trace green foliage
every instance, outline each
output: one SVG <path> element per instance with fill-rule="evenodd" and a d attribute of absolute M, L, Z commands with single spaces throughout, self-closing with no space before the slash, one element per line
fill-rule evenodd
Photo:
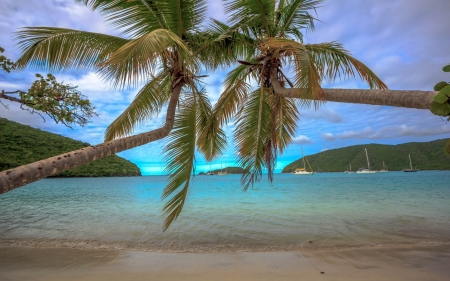
<path fill-rule="evenodd" d="M 439 91 L 446 86 L 450 84 L 446 83 L 448 82 L 443 81 L 439 82 L 434 86 L 434 90 L 437 91 Z"/>
<path fill-rule="evenodd" d="M 55 77 L 51 74 L 47 74 L 46 78 L 39 74 L 35 75 L 39 79 L 35 81 L 27 92 L 20 92 L 20 98 L 24 103 L 24 105 L 43 112 L 49 115 L 56 123 L 60 122 L 69 127 L 74 124 L 82 126 L 86 125 L 91 117 L 96 116 L 95 107 L 93 107 L 88 99 L 78 91 L 76 86 L 66 85 L 57 82 Z"/>
<path fill-rule="evenodd" d="M 306 156 L 314 170 L 320 169 L 325 172 L 341 172 L 347 170 L 350 164 L 354 171 L 361 167 L 366 167 L 367 163 L 364 148 L 367 148 L 369 156 L 371 169 L 376 170 L 382 169 L 383 160 L 390 171 L 398 171 L 403 169 L 409 167 L 409 163 L 408 154 L 411 154 L 413 166 L 421 170 L 450 170 L 450 155 L 442 154 L 442 147 L 445 146 L 446 140 L 435 140 L 435 141 L 420 143 L 408 143 L 396 145 L 389 145 L 373 144 L 352 146 L 325 151 L 317 154 Z M 303 167 L 303 160 L 299 159 L 288 165 L 283 169 L 282 173 L 291 173 L 297 168 Z M 450 142 L 447 142 L 447 151 L 450 147 Z"/>
<path fill-rule="evenodd" d="M 0 171 L 9 169 L 50 157 L 82 148 L 88 146 L 88 144 L 55 134 L 46 132 L 2 118 L 0 118 Z M 92 177 L 115 176 L 137 176 L 141 175 L 138 167 L 134 164 L 116 155 L 112 155 L 107 157 L 85 165 L 68 170 L 55 176 L 60 177 Z"/>
<path fill-rule="evenodd" d="M 4 56 L 5 55 L 0 55 L 0 66 L 4 71 L 8 73 L 15 69 L 16 66 L 14 62 L 13 62 L 9 59 Z M 4 52 L 5 51 L 4 48 L 0 47 L 0 54 Z"/>
<path fill-rule="evenodd" d="M 244 174 L 245 172 L 245 170 L 243 168 L 239 167 L 224 167 L 226 168 L 213 170 L 207 172 L 207 173 L 211 172 L 215 174 L 218 174 L 216 173 L 224 171 L 227 172 L 229 174 Z M 200 175 L 206 175 L 206 173 L 202 173 L 204 172 L 200 173 L 198 174 Z"/>
<path fill-rule="evenodd" d="M 35 76 L 39 79 L 35 81 L 27 92 L 20 91 L 8 92 L 2 91 L 0 97 L 7 100 L 20 103 L 22 109 L 26 110 L 32 113 L 39 111 L 45 113 L 57 123 L 61 122 L 68 127 L 71 127 L 74 123 L 84 127 L 92 116 L 97 116 L 94 108 L 88 99 L 78 91 L 76 86 L 57 82 L 55 77 L 51 74 L 47 74 L 46 78 L 39 74 Z M 8 73 L 19 66 L 2 55 L 0 58 L 0 65 L 4 71 Z M 4 49 L 0 47 L 0 53 L 4 53 Z M 20 95 L 20 99 L 13 96 L 16 94 Z M 38 113 L 44 120 L 45 121 L 44 117 Z"/>
<path fill-rule="evenodd" d="M 448 140 L 447 141 L 445 145 L 444 152 L 448 155 L 450 155 L 450 139 Z"/>
<path fill-rule="evenodd" d="M 433 97 L 433 100 L 431 104 L 431 112 L 436 115 L 443 116 L 450 116 L 450 86 L 449 83 L 445 82 L 446 81 L 441 81 L 434 86 L 434 90 L 439 92 L 438 94 Z M 448 65 L 443 68 L 443 71 L 448 72 L 450 72 L 450 65 Z"/>

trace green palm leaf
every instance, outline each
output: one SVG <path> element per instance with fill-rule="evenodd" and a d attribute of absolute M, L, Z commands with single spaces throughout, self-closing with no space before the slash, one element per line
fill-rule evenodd
<path fill-rule="evenodd" d="M 324 95 L 321 86 L 321 77 L 316 66 L 310 56 L 310 55 L 303 44 L 288 39 L 278 38 L 269 38 L 266 42 L 267 46 L 283 52 L 284 59 L 288 61 L 288 65 L 293 64 L 294 80 L 293 87 L 298 90 L 301 102 L 304 106 L 309 106 L 312 99 L 316 109 L 322 100 L 324 100 Z M 277 52 L 273 56 L 278 57 Z"/>
<path fill-rule="evenodd" d="M 171 175 L 168 185 L 164 189 L 162 199 L 170 198 L 165 204 L 163 208 L 163 212 L 166 216 L 164 223 L 164 230 L 168 228 L 170 225 L 180 214 L 185 202 L 191 177 L 194 170 L 194 165 L 195 155 L 198 112 L 196 104 L 197 103 L 195 95 L 190 95 L 181 101 L 179 107 L 179 112 L 176 117 L 173 130 L 168 137 L 168 143 L 163 151 L 165 155 L 164 159 L 166 163 L 165 172 Z"/>
<path fill-rule="evenodd" d="M 269 100 L 269 89 L 259 89 L 253 92 L 237 116 L 236 121 L 236 129 L 234 135 L 234 142 L 238 149 L 238 164 L 247 172 L 242 175 L 241 181 L 245 190 L 251 185 L 260 180 L 266 160 L 265 156 L 267 141 L 270 137 L 271 111 Z"/>
<path fill-rule="evenodd" d="M 131 135 L 135 127 L 144 122 L 149 120 L 154 115 L 159 113 L 164 103 L 171 97 L 170 78 L 166 72 L 164 72 L 150 81 L 140 90 L 132 102 L 119 117 L 110 124 L 106 130 L 105 135 L 105 141 L 107 141 Z"/>
<path fill-rule="evenodd" d="M 23 54 L 17 62 L 18 68 L 23 68 L 28 65 L 53 72 L 69 68 L 88 69 L 96 67 L 107 59 L 117 50 L 129 42 L 129 40 L 103 34 L 80 31 L 63 28 L 37 27 L 27 27 L 17 32 L 16 40 Z"/>
<path fill-rule="evenodd" d="M 337 79 L 352 77 L 355 77 L 355 71 L 363 81 L 366 81 L 369 85 L 371 89 L 387 89 L 387 86 L 365 65 L 358 60 L 352 57 L 348 51 L 343 48 L 341 44 L 334 42 L 329 43 L 313 44 L 306 44 L 305 47 L 312 59 L 312 63 L 316 66 L 317 70 L 321 76 L 329 81 L 333 81 Z"/>
<path fill-rule="evenodd" d="M 212 113 L 212 108 L 210 103 L 204 91 L 198 91 L 194 89 L 196 94 L 197 100 L 197 108 L 198 112 L 197 117 L 197 143 L 198 149 L 204 156 L 207 161 L 212 161 L 216 157 L 222 154 L 225 148 L 227 143 L 226 139 L 226 135 L 223 129 L 221 129 L 217 121 L 217 118 L 213 118 Z"/>
<path fill-rule="evenodd" d="M 285 33 L 292 35 L 301 41 L 302 41 L 303 36 L 301 33 L 297 33 L 297 31 L 302 30 L 314 30 L 314 22 L 315 18 L 311 16 L 308 12 L 309 10 L 314 9 L 324 1 L 322 0 L 286 0 L 284 1 L 280 1 L 277 12 L 277 36 L 284 37 Z"/>
<path fill-rule="evenodd" d="M 166 15 L 169 9 L 166 1 L 129 0 L 75 0 L 93 9 L 98 11 L 105 16 L 108 21 L 119 29 L 123 30 L 123 33 L 128 34 L 132 37 L 136 38 L 144 35 L 156 29 L 164 28 L 168 28 L 164 15 Z"/>
<path fill-rule="evenodd" d="M 157 29 L 137 39 L 132 40 L 123 46 L 111 55 L 108 60 L 103 63 L 100 71 L 106 78 L 114 80 L 116 85 L 123 86 L 128 84 L 135 85 L 142 79 L 146 77 L 155 70 L 158 64 L 167 59 L 170 53 L 169 49 L 174 49 L 177 51 L 175 55 L 173 52 L 174 60 L 184 65 L 188 65 L 192 67 L 192 71 L 196 71 L 197 62 L 190 52 L 188 48 L 176 34 L 166 29 Z"/>
<path fill-rule="evenodd" d="M 253 26 L 257 26 L 264 31 L 265 35 L 271 38 L 273 29 L 273 23 L 271 20 L 273 17 L 276 0 L 233 0 L 231 1 L 225 1 L 225 13 L 229 15 L 228 18 L 231 23 L 234 24 L 246 22 L 251 22 Z"/>
<path fill-rule="evenodd" d="M 248 94 L 252 89 L 249 83 L 252 73 L 248 71 L 248 66 L 244 65 L 240 65 L 229 73 L 226 78 L 224 83 L 225 89 L 221 95 L 218 101 L 214 107 L 214 112 L 213 116 L 218 119 L 217 120 L 220 127 L 231 120 L 236 112 L 246 100 Z"/>
<path fill-rule="evenodd" d="M 208 62 L 205 65 L 206 69 L 216 69 L 222 67 L 228 67 L 236 62 L 238 59 L 250 57 L 254 54 L 255 46 L 255 42 L 251 37 L 247 36 L 239 30 L 239 27 L 234 27 L 232 28 L 226 24 L 217 20 L 212 19 L 205 33 L 202 41 L 197 43 L 196 53 L 202 61 Z M 198 34 L 192 37 L 198 38 Z"/>
<path fill-rule="evenodd" d="M 274 143 L 276 143 L 277 149 L 282 154 L 284 150 L 292 140 L 292 138 L 295 134 L 297 127 L 297 122 L 299 119 L 299 114 L 296 103 L 293 99 L 282 97 L 275 95 L 270 95 L 270 104 L 272 111 L 271 129 L 275 128 L 275 136 L 272 137 Z"/>

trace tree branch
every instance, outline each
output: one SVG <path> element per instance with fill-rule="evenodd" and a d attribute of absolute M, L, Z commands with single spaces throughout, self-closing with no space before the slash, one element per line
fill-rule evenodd
<path fill-rule="evenodd" d="M 324 96 L 326 101 L 363 104 L 382 105 L 410 108 L 423 109 L 431 110 L 431 103 L 434 96 L 439 92 L 431 91 L 405 90 L 390 90 L 368 89 L 323 89 Z M 271 83 L 274 89 L 275 94 L 285 97 L 291 98 L 295 98 L 312 99 L 305 96 L 303 90 L 298 88 L 284 88 L 278 79 L 277 69 L 272 66 L 270 74 Z"/>

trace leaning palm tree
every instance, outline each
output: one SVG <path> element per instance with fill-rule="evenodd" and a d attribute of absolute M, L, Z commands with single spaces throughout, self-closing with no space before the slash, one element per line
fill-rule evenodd
<path fill-rule="evenodd" d="M 238 161 L 245 170 L 242 180 L 245 189 L 261 178 L 263 169 L 267 168 L 269 180 L 272 180 L 273 170 L 277 155 L 282 152 L 291 141 L 297 127 L 298 107 L 319 106 L 325 100 L 378 104 L 395 105 L 383 91 L 381 97 L 378 92 L 367 99 L 361 98 L 365 91 L 322 89 L 321 83 L 358 76 L 371 88 L 381 92 L 388 87 L 365 65 L 353 57 L 338 42 L 332 42 L 317 44 L 308 44 L 304 43 L 303 30 L 314 30 L 314 18 L 309 12 L 318 6 L 323 0 L 232 0 L 226 1 L 225 10 L 228 16 L 228 24 L 214 21 L 210 28 L 219 34 L 212 43 L 223 46 L 225 56 L 229 52 L 241 64 L 229 73 L 225 81 L 225 89 L 215 107 L 213 117 L 221 125 L 234 118 L 236 123 L 234 141 L 238 149 Z M 433 91 L 429 101 L 420 105 L 404 102 L 398 106 L 429 108 Z M 229 58 L 221 60 L 229 64 Z"/>
<path fill-rule="evenodd" d="M 193 51 L 206 37 L 196 37 L 196 33 L 202 33 L 197 29 L 206 17 L 206 0 L 149 1 L 121 0 L 77 0 L 97 11 L 98 10 L 114 25 L 123 31 L 127 38 L 62 28 L 36 27 L 25 28 L 18 32 L 18 43 L 23 53 L 17 63 L 18 67 L 32 66 L 52 71 L 71 69 L 95 70 L 116 87 L 135 86 L 143 82 L 143 86 L 127 109 L 107 128 L 105 137 L 106 143 L 78 150 L 3 172 L 0 178 L 0 193 L 6 192 L 14 188 L 121 151 L 169 136 L 169 141 L 165 149 L 167 164 L 166 171 L 171 174 L 169 182 L 163 193 L 163 198 L 169 198 L 163 210 L 166 215 L 164 229 L 179 215 L 184 204 L 194 166 L 196 148 L 209 160 L 215 155 L 219 154 L 225 143 L 224 133 L 219 128 L 203 133 L 213 109 L 199 81 L 198 73 L 202 65 Z M 161 128 L 134 136 L 130 136 L 138 124 L 150 121 L 151 117 L 160 112 L 167 102 L 166 122 Z"/>

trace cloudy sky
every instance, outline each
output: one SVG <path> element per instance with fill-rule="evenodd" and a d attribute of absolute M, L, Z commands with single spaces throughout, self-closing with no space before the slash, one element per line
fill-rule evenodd
<path fill-rule="evenodd" d="M 316 12 L 319 19 L 314 33 L 306 34 L 306 43 L 338 41 L 358 59 L 367 65 L 392 89 L 417 90 L 431 90 L 438 81 L 450 81 L 450 75 L 441 71 L 442 67 L 450 62 L 448 27 L 450 27 L 450 0 L 327 0 Z M 333 103 L 329 101 L 318 110 L 301 110 L 301 119 L 294 143 L 278 158 L 277 171 L 281 170 L 286 164 L 301 157 L 300 145 L 307 155 L 331 149 L 358 144 L 378 143 L 383 144 L 396 144 L 408 142 L 421 142 L 450 137 L 450 125 L 426 110 L 420 110 L 378 106 Z M 5 55 L 15 61 L 20 55 L 13 39 L 15 31 L 24 26 L 40 26 L 63 27 L 115 35 L 121 35 L 105 22 L 100 15 L 70 0 L 1 0 L 0 5 L 0 46 L 6 49 Z M 0 116 L 37 128 L 94 144 L 102 143 L 104 130 L 130 103 L 138 89 L 122 91 L 112 89 L 110 85 L 92 72 L 71 72 L 54 73 L 58 80 L 80 86 L 79 90 L 91 100 L 100 115 L 84 128 L 76 127 L 72 130 L 48 120 L 43 124 L 41 117 L 30 115 L 13 104 L 7 103 L 9 110 L 0 105 Z M 163 168 L 161 150 L 164 144 L 163 140 L 118 154 L 137 164 L 144 174 L 159 174 Z M 33 81 L 36 70 L 27 69 L 21 72 L 8 74 L 0 72 L 0 90 L 26 90 Z M 216 102 L 222 90 L 221 86 L 225 72 L 207 73 L 208 92 L 212 102 Z M 234 148 L 231 142 L 225 154 L 211 165 L 217 169 L 222 165 L 233 165 L 235 161 Z M 225 21 L 221 0 L 208 0 L 210 16 Z M 368 88 L 358 80 L 349 80 L 323 85 L 323 87 L 350 88 Z M 158 127 L 163 123 L 160 116 L 149 123 L 138 128 L 136 132 L 147 131 Z M 211 166 L 198 156 L 197 161 L 197 171 L 207 170 Z M 226 129 L 231 140 L 232 123 Z"/>

